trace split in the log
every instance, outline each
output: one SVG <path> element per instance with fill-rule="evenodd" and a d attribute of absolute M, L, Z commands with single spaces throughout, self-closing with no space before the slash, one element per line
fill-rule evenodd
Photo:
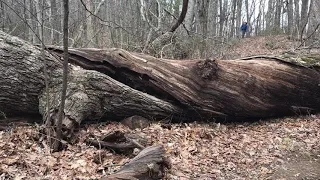
<path fill-rule="evenodd" d="M 109 67 L 104 70 L 113 69 L 106 74 L 122 74 L 122 76 L 110 76 L 118 81 L 128 85 L 132 88 L 171 103 L 182 109 L 183 114 L 175 114 L 175 118 L 205 120 L 211 119 L 234 120 L 253 118 L 267 118 L 282 115 L 288 115 L 297 113 L 295 107 L 304 107 L 312 109 L 314 113 L 320 110 L 319 104 L 320 102 L 319 69 L 316 64 L 307 67 L 287 60 L 283 57 L 266 56 L 248 57 L 245 62 L 243 59 L 226 61 L 212 60 L 171 60 L 155 58 L 147 55 L 135 53 L 130 53 L 120 49 L 110 49 L 105 51 L 97 49 L 71 49 L 71 55 L 75 63 L 80 59 L 88 64 L 95 63 L 101 63 L 96 70 L 104 66 Z M 52 52 L 62 53 L 58 49 Z"/>

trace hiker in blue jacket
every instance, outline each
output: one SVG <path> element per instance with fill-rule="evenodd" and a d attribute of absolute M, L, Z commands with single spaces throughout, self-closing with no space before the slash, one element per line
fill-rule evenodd
<path fill-rule="evenodd" d="M 242 33 L 242 38 L 246 37 L 245 36 L 245 33 L 248 32 L 248 28 L 249 30 L 247 22 L 244 22 L 241 27 L 240 29 Z"/>

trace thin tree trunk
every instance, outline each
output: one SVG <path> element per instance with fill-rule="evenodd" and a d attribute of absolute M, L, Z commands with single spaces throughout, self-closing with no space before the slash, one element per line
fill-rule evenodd
<path fill-rule="evenodd" d="M 195 12 L 195 1 L 197 0 L 189 0 L 187 14 L 186 12 L 185 22 L 185 26 L 188 31 L 191 31 L 192 30 L 193 22 L 194 24 Z"/>
<path fill-rule="evenodd" d="M 58 13 L 58 9 L 56 0 L 51 0 L 51 13 L 52 17 L 50 18 L 52 18 L 51 25 L 53 37 L 52 42 L 52 44 L 57 45 L 59 45 L 59 36 L 60 38 L 59 34 L 61 31 L 61 26 L 60 26 L 61 24 L 59 20 L 60 18 L 58 17 L 60 17 Z"/>
<path fill-rule="evenodd" d="M 211 1 L 212 17 L 212 35 L 215 36 L 217 35 L 217 24 L 218 8 L 218 0 L 211 0 L 210 3 Z"/>
<path fill-rule="evenodd" d="M 236 14 L 237 0 L 233 0 L 232 3 L 232 11 L 231 24 L 231 28 L 230 37 L 234 37 L 235 31 L 235 26 L 234 28 L 235 24 Z"/>
<path fill-rule="evenodd" d="M 239 28 L 240 28 L 242 22 L 240 21 L 242 20 L 241 17 L 242 12 L 241 14 L 242 10 L 242 0 L 237 0 L 237 26 L 236 24 L 237 28 L 237 36 L 240 37 L 240 32 Z"/>
<path fill-rule="evenodd" d="M 299 32 L 300 36 L 300 40 L 302 40 L 303 34 L 304 36 L 306 26 L 308 22 L 308 12 L 309 4 L 309 0 L 303 0 L 301 6 L 301 13 L 300 28 L 299 27 L 300 31 Z"/>
<path fill-rule="evenodd" d="M 29 3 L 30 9 L 30 18 L 32 30 L 31 35 L 32 33 L 32 41 L 30 42 L 35 43 L 39 43 L 39 39 L 36 37 L 40 37 L 37 29 L 37 21 L 34 5 L 32 0 L 28 1 L 31 3 Z"/>
<path fill-rule="evenodd" d="M 188 1 L 190 0 L 183 0 L 182 10 L 178 19 L 174 25 L 173 25 L 169 31 L 169 32 L 173 32 L 178 28 L 185 18 L 187 12 L 188 6 Z"/>
<path fill-rule="evenodd" d="M 310 40 L 313 44 L 318 38 L 319 40 L 320 34 L 320 9 L 320 1 L 312 0 L 310 4 L 310 18 L 308 32 L 309 42 Z"/>
<path fill-rule="evenodd" d="M 41 6 L 40 0 L 35 0 L 36 20 L 36 25 L 37 23 L 36 28 L 37 26 L 36 30 L 37 28 L 38 37 L 42 37 L 42 33 L 41 29 L 42 23 L 42 9 L 40 9 L 40 4 Z M 37 38 L 36 42 L 39 43 L 41 43 L 39 39 Z M 44 43 L 46 42 L 41 42 Z"/>
<path fill-rule="evenodd" d="M 225 20 L 225 16 L 224 14 L 225 12 L 223 10 L 223 0 L 219 0 L 219 36 L 222 37 L 223 35 L 223 25 Z"/>
<path fill-rule="evenodd" d="M 251 28 L 250 30 L 251 24 L 250 20 L 249 5 L 248 0 L 245 0 L 246 14 L 247 20 L 249 31 L 247 33 L 248 38 L 250 36 Z"/>
<path fill-rule="evenodd" d="M 56 130 L 55 128 L 56 135 L 52 145 L 54 151 L 59 151 L 61 147 L 62 133 L 62 124 L 63 120 L 65 117 L 65 112 L 64 114 L 66 96 L 68 79 L 68 61 L 69 57 L 68 50 L 68 39 L 69 35 L 68 31 L 69 7 L 69 0 L 64 0 L 63 3 L 63 12 L 64 10 L 63 19 L 63 69 L 63 77 L 61 95 L 60 105 L 57 118 L 58 119 L 53 122 L 57 122 L 55 124 Z"/>
<path fill-rule="evenodd" d="M 286 0 L 287 4 L 288 20 L 288 25 L 287 34 L 291 36 L 292 36 L 293 24 L 293 19 L 294 21 L 293 16 L 293 0 L 287 0 L 287 2 Z"/>
<path fill-rule="evenodd" d="M 200 30 L 200 32 L 202 36 L 202 40 L 199 47 L 200 53 L 200 57 L 202 58 L 206 56 L 206 40 L 208 33 L 208 14 L 209 0 L 198 0 L 197 3 L 197 8 L 199 23 L 201 32 Z"/>
<path fill-rule="evenodd" d="M 87 30 L 86 34 L 87 36 L 86 39 L 87 39 L 87 47 L 94 47 L 94 42 L 93 41 L 94 40 L 94 30 L 93 30 L 93 27 L 94 25 L 93 25 L 93 18 L 90 12 L 93 12 L 93 4 L 92 4 L 93 3 L 92 0 L 88 0 L 86 1 L 86 7 L 87 7 L 88 11 L 86 11 L 86 30 Z M 90 11 L 90 12 L 87 12 Z"/>
<path fill-rule="evenodd" d="M 294 14 L 295 18 L 295 28 L 294 32 L 295 36 L 299 36 L 300 32 L 300 9 L 299 11 L 300 3 L 299 5 L 300 0 L 294 0 L 295 12 Z"/>
<path fill-rule="evenodd" d="M 274 24 L 273 28 L 275 32 L 276 33 L 280 32 L 281 26 L 281 14 L 282 4 L 282 0 L 277 0 L 275 6 L 275 13 Z"/>
<path fill-rule="evenodd" d="M 272 2 L 274 1 L 270 0 L 268 2 L 268 10 L 266 16 L 266 29 L 271 32 L 272 30 L 272 25 L 273 27 L 272 21 L 273 17 L 272 13 L 273 15 L 273 4 Z"/>

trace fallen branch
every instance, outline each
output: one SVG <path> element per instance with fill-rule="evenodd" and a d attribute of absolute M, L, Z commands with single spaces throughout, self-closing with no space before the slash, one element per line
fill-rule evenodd
<path fill-rule="evenodd" d="M 165 150 L 163 146 L 161 145 L 157 145 L 159 146 L 154 146 L 148 147 L 146 148 L 142 151 L 134 158 L 127 164 L 123 166 L 120 170 L 113 174 L 106 177 L 102 178 L 102 180 L 137 180 L 142 179 L 146 180 L 159 179 L 165 176 L 165 168 L 171 168 L 169 161 L 165 158 L 164 153 L 165 155 Z"/>
<path fill-rule="evenodd" d="M 142 145 L 136 140 L 127 136 L 122 132 L 118 131 L 115 131 L 99 138 L 100 139 L 86 139 L 85 142 L 90 145 L 92 145 L 99 148 L 102 147 L 102 148 L 106 148 L 114 150 L 116 152 L 130 154 L 134 151 L 135 148 L 137 148 L 141 150 L 145 148 L 143 145 Z"/>

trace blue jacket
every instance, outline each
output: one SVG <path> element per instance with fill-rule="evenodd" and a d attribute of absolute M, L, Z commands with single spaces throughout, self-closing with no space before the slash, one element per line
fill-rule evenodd
<path fill-rule="evenodd" d="M 248 25 L 246 24 L 242 24 L 241 28 L 241 32 L 242 31 L 248 32 Z"/>

